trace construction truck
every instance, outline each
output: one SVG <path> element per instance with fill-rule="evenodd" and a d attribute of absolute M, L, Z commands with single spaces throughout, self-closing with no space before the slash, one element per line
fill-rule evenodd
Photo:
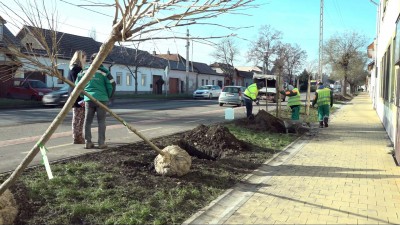
<path fill-rule="evenodd" d="M 253 80 L 258 82 L 262 82 L 264 87 L 259 90 L 259 95 L 260 99 L 265 99 L 268 101 L 270 101 L 276 103 L 276 99 L 277 91 L 280 91 L 276 89 L 276 75 L 256 74 L 253 75 Z M 284 101 L 285 101 L 286 96 L 284 95 L 280 95 L 283 102 Z"/>

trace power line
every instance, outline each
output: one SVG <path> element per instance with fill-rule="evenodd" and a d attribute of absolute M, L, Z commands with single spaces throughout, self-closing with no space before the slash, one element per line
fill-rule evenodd
<path fill-rule="evenodd" d="M 87 8 L 81 5 L 79 5 L 68 2 L 64 0 L 58 0 L 65 3 L 71 5 L 87 10 L 95 13 L 109 17 L 114 18 L 114 16 L 111 16 L 97 11 L 90 9 Z"/>
<path fill-rule="evenodd" d="M 338 0 L 334 0 L 333 2 L 339 18 L 341 23 L 343 27 L 346 27 L 346 24 L 345 24 L 342 16 L 340 7 L 337 1 Z"/>
<path fill-rule="evenodd" d="M 3 15 L 7 15 L 12 21 L 17 21 L 20 19 L 17 17 L 15 17 L 9 14 L 8 10 L 7 12 L 3 7 L 0 7 L 0 11 Z M 56 22 L 60 24 L 61 24 L 78 29 L 79 29 L 87 31 L 91 31 L 91 29 L 89 29 L 81 27 L 67 23 L 59 21 Z M 14 9 L 11 10 L 13 11 L 23 13 L 25 13 L 22 10 Z M 107 35 L 109 34 L 98 32 L 96 30 L 96 33 L 103 35 Z M 48 18 L 37 16 L 40 19 L 46 19 Z M 14 23 L 13 26 L 18 27 L 16 23 Z M 21 23 L 21 25 L 25 25 L 23 24 Z"/>

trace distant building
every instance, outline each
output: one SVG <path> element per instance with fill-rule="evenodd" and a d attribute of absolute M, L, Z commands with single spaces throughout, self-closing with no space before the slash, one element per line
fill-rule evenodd
<path fill-rule="evenodd" d="M 1 16 L 0 19 L 0 97 L 6 97 L 7 92 L 8 88 L 13 84 L 11 78 L 14 77 L 18 70 L 22 65 L 18 58 L 10 54 L 7 54 L 7 52 L 19 51 L 20 45 L 18 39 L 11 33 L 9 29 L 5 26 L 6 22 Z"/>

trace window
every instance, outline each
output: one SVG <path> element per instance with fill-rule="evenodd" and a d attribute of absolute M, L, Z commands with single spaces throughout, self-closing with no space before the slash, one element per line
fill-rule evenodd
<path fill-rule="evenodd" d="M 395 88 L 394 83 L 395 79 L 394 62 L 395 41 L 393 38 L 391 48 L 389 46 L 389 51 L 391 51 L 390 58 L 388 58 L 389 62 L 388 67 L 389 65 L 389 84 L 388 82 L 389 88 L 389 94 L 388 98 L 390 103 L 394 103 L 395 99 Z"/>
<path fill-rule="evenodd" d="M 212 80 L 212 85 L 215 85 L 215 80 Z"/>
<path fill-rule="evenodd" d="M 132 77 L 130 73 L 127 73 L 126 76 L 126 84 L 127 86 L 131 86 L 132 84 L 131 79 L 132 81 Z"/>
<path fill-rule="evenodd" d="M 4 24 L 0 23 L 0 41 L 4 40 L 3 39 L 3 28 Z"/>
<path fill-rule="evenodd" d="M 382 98 L 387 101 L 389 100 L 389 93 L 390 85 L 389 87 L 390 82 L 391 60 L 391 53 L 390 55 L 391 46 L 389 46 L 382 60 Z"/>
<path fill-rule="evenodd" d="M 201 84 L 203 87 L 204 83 L 204 79 L 201 80 Z"/>
<path fill-rule="evenodd" d="M 208 80 L 206 80 L 206 85 L 208 85 Z"/>
<path fill-rule="evenodd" d="M 144 88 L 145 87 L 147 82 L 146 80 L 146 76 L 147 75 L 143 74 L 141 76 L 141 84 Z"/>
<path fill-rule="evenodd" d="M 116 75 L 116 83 L 117 85 L 121 85 L 122 83 L 122 72 L 117 72 Z"/>
<path fill-rule="evenodd" d="M 33 47 L 33 43 L 26 43 L 26 47 L 28 50 L 32 50 Z"/>
<path fill-rule="evenodd" d="M 63 77 L 64 77 L 64 70 L 62 69 L 58 69 L 59 74 Z M 57 79 L 57 84 L 64 84 L 64 81 L 60 79 Z"/>
<path fill-rule="evenodd" d="M 394 42 L 395 44 L 394 49 L 395 47 L 394 54 L 394 62 L 396 65 L 400 65 L 400 22 L 400 14 L 396 22 L 396 32 L 395 40 Z"/>

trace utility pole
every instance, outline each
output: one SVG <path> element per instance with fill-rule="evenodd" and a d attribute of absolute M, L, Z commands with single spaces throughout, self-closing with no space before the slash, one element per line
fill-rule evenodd
<path fill-rule="evenodd" d="M 318 73 L 318 77 L 322 82 L 322 67 L 323 43 L 323 16 L 324 0 L 320 0 L 320 25 L 319 42 L 319 64 Z"/>
<path fill-rule="evenodd" d="M 185 47 L 186 47 L 186 83 L 185 81 L 186 85 L 186 94 L 189 94 L 189 48 L 190 44 L 189 37 L 189 30 L 187 27 L 187 43 Z"/>

